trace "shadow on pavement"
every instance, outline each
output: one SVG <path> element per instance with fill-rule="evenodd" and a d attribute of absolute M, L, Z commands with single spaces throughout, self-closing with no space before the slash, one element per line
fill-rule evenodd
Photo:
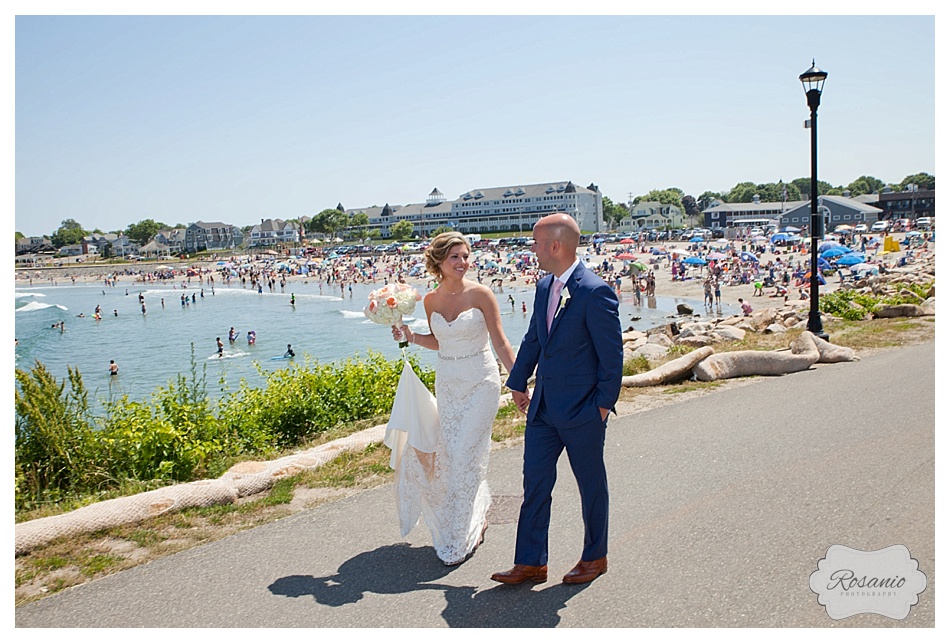
<path fill-rule="evenodd" d="M 477 588 L 464 586 L 446 588 L 447 606 L 441 614 L 449 626 L 460 628 L 493 627 L 516 628 L 520 627 L 537 628 L 556 627 L 561 620 L 560 611 L 565 608 L 568 600 L 585 589 L 588 585 L 573 585 L 555 584 L 535 592 L 529 584 L 512 587 L 501 585 L 476 593 Z"/>
<path fill-rule="evenodd" d="M 344 562 L 334 575 L 319 577 L 300 575 L 285 576 L 274 581 L 267 589 L 273 594 L 293 598 L 312 596 L 317 603 L 332 607 L 358 603 L 366 593 L 385 594 L 400 594 L 424 590 L 442 590 L 447 602 L 441 616 L 450 627 L 554 627 L 560 622 L 559 611 L 565 607 L 569 599 L 584 589 L 588 585 L 552 585 L 536 592 L 531 585 L 512 587 L 502 585 L 478 592 L 478 587 L 448 585 L 437 582 L 456 568 L 444 566 L 438 559 L 430 546 L 412 547 L 407 543 L 397 543 L 360 554 Z"/>
<path fill-rule="evenodd" d="M 277 579 L 268 588 L 273 594 L 296 598 L 310 594 L 318 603 L 329 606 L 339 606 L 359 602 L 367 592 L 379 594 L 399 594 L 428 589 L 449 589 L 449 585 L 429 584 L 450 573 L 453 569 L 441 563 L 431 547 L 412 547 L 407 543 L 397 543 L 360 554 L 344 562 L 334 575 L 322 577 L 295 575 Z"/>

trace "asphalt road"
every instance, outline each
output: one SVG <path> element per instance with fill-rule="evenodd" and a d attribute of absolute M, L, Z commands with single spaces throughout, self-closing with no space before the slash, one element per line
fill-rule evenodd
<path fill-rule="evenodd" d="M 400 539 L 389 485 L 75 588 L 15 610 L 17 627 L 860 627 L 934 627 L 935 489 L 935 343 L 878 352 L 856 363 L 820 365 L 806 372 L 764 379 L 609 422 L 607 451 L 611 496 L 610 572 L 586 586 L 567 586 L 558 582 L 579 558 L 582 537 L 577 490 L 564 456 L 554 500 L 549 581 L 537 586 L 499 587 L 488 576 L 511 565 L 520 488 L 520 446 L 493 452 L 489 479 L 495 502 L 485 542 L 472 559 L 455 569 L 443 566 L 432 551 L 424 525 L 413 530 L 407 543 Z M 837 621 L 830 618 L 809 588 L 809 576 L 833 543 L 868 551 L 903 543 L 927 576 L 927 587 L 905 620 L 865 614 Z"/>

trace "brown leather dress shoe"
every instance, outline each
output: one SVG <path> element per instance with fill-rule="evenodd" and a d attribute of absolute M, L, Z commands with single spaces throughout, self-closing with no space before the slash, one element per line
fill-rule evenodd
<path fill-rule="evenodd" d="M 517 585 L 528 581 L 536 583 L 542 583 L 547 581 L 547 565 L 537 566 L 532 566 L 517 564 L 509 571 L 495 573 L 490 577 L 494 581 L 510 585 Z"/>
<path fill-rule="evenodd" d="M 604 557 L 593 561 L 579 561 L 575 567 L 563 577 L 563 583 L 570 584 L 577 584 L 590 582 L 599 576 L 607 572 L 607 558 Z"/>

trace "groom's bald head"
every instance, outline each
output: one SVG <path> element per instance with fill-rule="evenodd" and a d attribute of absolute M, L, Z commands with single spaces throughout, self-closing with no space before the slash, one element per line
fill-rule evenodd
<path fill-rule="evenodd" d="M 534 250 L 542 269 L 555 274 L 561 274 L 574 262 L 580 238 L 580 230 L 575 220 L 569 214 L 558 212 L 544 217 L 538 220 L 533 229 Z"/>

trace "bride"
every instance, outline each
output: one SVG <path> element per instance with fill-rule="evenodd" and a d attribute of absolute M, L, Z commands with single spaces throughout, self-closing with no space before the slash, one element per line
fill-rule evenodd
<path fill-rule="evenodd" d="M 503 331 L 498 303 L 490 288 L 464 278 L 470 266 L 471 248 L 466 238 L 458 232 L 448 232 L 436 236 L 425 253 L 427 270 L 435 276 L 439 287 L 425 296 L 424 305 L 431 334 L 414 333 L 407 326 L 393 327 L 393 337 L 439 352 L 435 386 L 441 432 L 435 453 L 423 453 L 409 447 L 403 457 L 396 481 L 399 514 L 404 538 L 415 524 L 420 514 L 430 529 L 436 553 L 446 565 L 455 565 L 464 561 L 482 541 L 487 525 L 487 512 L 492 499 L 486 482 L 492 425 L 497 412 L 501 386 L 499 371 L 489 345 L 489 339 L 504 367 L 510 372 L 516 355 Z"/>

